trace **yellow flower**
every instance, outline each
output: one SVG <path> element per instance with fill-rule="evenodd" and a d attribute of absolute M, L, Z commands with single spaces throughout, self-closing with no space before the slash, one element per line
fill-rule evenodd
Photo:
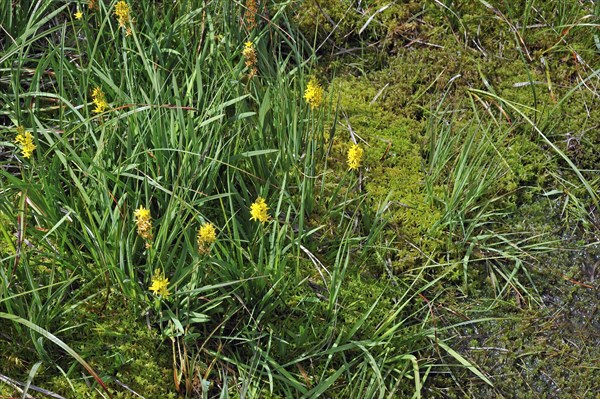
<path fill-rule="evenodd" d="M 118 18 L 119 26 L 122 27 L 126 27 L 126 25 L 129 21 L 130 19 L 130 15 L 129 17 L 130 10 L 128 4 L 124 1 L 119 1 L 115 6 L 115 10 L 114 15 Z"/>
<path fill-rule="evenodd" d="M 198 248 L 199 253 L 202 254 L 208 253 L 210 248 L 210 244 L 216 242 L 216 229 L 212 223 L 205 223 L 199 228 L 197 236 Z"/>
<path fill-rule="evenodd" d="M 140 209 L 139 207 L 134 213 L 135 221 L 136 222 L 138 235 L 147 241 L 146 246 L 148 248 L 151 246 L 150 242 L 153 238 L 152 229 L 152 222 L 151 215 L 149 210 L 140 205 Z"/>
<path fill-rule="evenodd" d="M 358 144 L 354 144 L 348 149 L 347 159 L 347 163 L 350 170 L 354 170 L 358 169 L 361 165 L 363 154 L 363 150 Z"/>
<path fill-rule="evenodd" d="M 97 87 L 93 89 L 92 94 L 92 100 L 96 107 L 94 110 L 95 113 L 101 113 L 105 111 L 108 107 L 108 103 L 106 102 L 106 98 L 104 93 L 103 92 L 100 87 Z"/>
<path fill-rule="evenodd" d="M 322 86 L 320 85 L 315 77 L 313 77 L 310 79 L 304 94 L 304 98 L 309 105 L 312 110 L 320 106 L 322 102 L 323 94 L 324 90 Z"/>
<path fill-rule="evenodd" d="M 74 15 L 75 19 L 80 20 L 83 18 L 83 14 L 80 10 L 76 10 L 78 11 L 74 13 Z"/>
<path fill-rule="evenodd" d="M 247 41 L 244 45 L 244 50 L 243 48 L 242 53 L 245 59 L 245 63 L 247 67 L 250 67 L 256 63 L 256 51 L 254 47 L 254 45 L 252 41 Z"/>
<path fill-rule="evenodd" d="M 152 277 L 151 286 L 150 284 L 149 290 L 154 292 L 155 294 L 160 295 L 166 298 L 170 295 L 168 288 L 169 280 L 163 274 L 159 269 L 156 269 L 154 274 Z"/>
<path fill-rule="evenodd" d="M 210 244 L 216 242 L 216 229 L 212 223 L 206 223 L 201 226 L 198 232 L 197 239 L 199 244 Z"/>
<path fill-rule="evenodd" d="M 251 206 L 250 210 L 251 216 L 250 220 L 254 220 L 258 221 L 262 223 L 266 222 L 270 220 L 270 216 L 268 214 L 268 207 L 265 201 L 262 197 L 258 197 L 254 203 Z"/>
<path fill-rule="evenodd" d="M 245 65 L 249 70 L 248 77 L 251 78 L 255 76 L 257 72 L 257 66 L 256 68 L 257 60 L 257 56 L 255 48 L 253 42 L 247 41 L 244 46 L 242 53 L 244 57 L 245 61 Z"/>
<path fill-rule="evenodd" d="M 22 154 L 24 158 L 29 158 L 32 156 L 33 152 L 36 148 L 36 146 L 33 142 L 33 137 L 30 132 L 25 130 L 23 126 L 19 126 L 17 129 L 17 135 L 15 141 L 21 148 Z"/>

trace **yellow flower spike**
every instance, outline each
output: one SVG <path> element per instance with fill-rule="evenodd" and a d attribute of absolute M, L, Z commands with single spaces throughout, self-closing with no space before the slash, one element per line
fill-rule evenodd
<path fill-rule="evenodd" d="M 130 9 L 128 4 L 124 1 L 120 1 L 115 5 L 115 9 L 114 13 L 118 20 L 119 24 L 120 27 L 124 27 L 125 28 L 127 23 L 130 21 Z"/>
<path fill-rule="evenodd" d="M 134 213 L 135 223 L 136 221 L 138 235 L 147 241 L 146 246 L 149 249 L 151 245 L 150 241 L 153 239 L 152 228 L 152 220 L 151 215 L 149 210 L 140 205 L 140 207 Z"/>
<path fill-rule="evenodd" d="M 78 20 L 81 20 L 83 17 L 83 13 L 79 10 L 77 10 L 74 14 L 74 18 Z"/>
<path fill-rule="evenodd" d="M 197 236 L 198 250 L 200 254 L 204 254 L 209 252 L 210 246 L 212 243 L 216 242 L 216 229 L 212 223 L 205 223 L 199 228 Z"/>
<path fill-rule="evenodd" d="M 361 165 L 364 150 L 357 144 L 353 144 L 348 150 L 347 159 L 347 163 L 350 170 L 357 170 Z"/>
<path fill-rule="evenodd" d="M 242 53 L 246 61 L 246 66 L 250 66 L 254 64 L 256 61 L 256 54 L 253 42 L 251 41 L 247 41 L 244 45 L 244 50 L 243 48 Z"/>
<path fill-rule="evenodd" d="M 244 47 L 243 54 L 246 55 L 246 52 L 252 50 L 254 45 L 252 41 L 247 41 L 246 43 L 245 41 Z"/>
<path fill-rule="evenodd" d="M 151 284 L 149 288 L 155 295 L 160 295 L 166 299 L 170 294 L 168 287 L 169 281 L 159 269 L 156 269 L 154 274 L 152 277 Z"/>
<path fill-rule="evenodd" d="M 25 129 L 22 125 L 17 128 L 17 135 L 15 139 L 15 143 L 21 147 L 22 155 L 25 158 L 29 158 L 32 156 L 33 152 L 36 148 L 36 146 L 33 141 L 33 136 L 30 131 L 25 131 Z"/>
<path fill-rule="evenodd" d="M 248 30 L 253 30 L 256 26 L 256 15 L 258 11 L 257 0 L 246 0 L 244 17 L 244 21 L 246 25 Z"/>
<path fill-rule="evenodd" d="M 97 87 L 93 89 L 92 94 L 92 100 L 94 104 L 96 107 L 94 110 L 95 113 L 101 113 L 105 111 L 108 107 L 108 103 L 107 103 L 105 95 L 101 89 L 100 87 Z"/>
<path fill-rule="evenodd" d="M 304 94 L 304 98 L 309 105 L 311 109 L 317 108 L 321 105 L 323 97 L 324 90 L 322 86 L 317 81 L 316 77 L 312 77 L 309 81 L 306 89 Z"/>
<path fill-rule="evenodd" d="M 199 243 L 204 244 L 210 244 L 216 242 L 216 229 L 212 223 L 206 223 L 201 226 L 198 232 L 197 238 Z"/>
<path fill-rule="evenodd" d="M 258 197 L 254 203 L 251 206 L 250 210 L 251 216 L 250 220 L 255 220 L 259 222 L 264 223 L 270 220 L 270 217 L 268 213 L 268 207 L 266 203 L 264 198 Z"/>
<path fill-rule="evenodd" d="M 242 54 L 245 60 L 245 65 L 249 70 L 248 77 L 251 78 L 255 76 L 257 72 L 257 66 L 256 68 L 257 61 L 257 57 L 256 50 L 252 41 L 247 41 L 244 46 L 244 49 L 242 50 Z"/>

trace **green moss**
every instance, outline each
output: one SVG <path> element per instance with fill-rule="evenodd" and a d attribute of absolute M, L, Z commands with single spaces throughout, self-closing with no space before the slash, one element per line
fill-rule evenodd
<path fill-rule="evenodd" d="M 295 20 L 307 36 L 311 42 L 323 43 L 326 49 L 332 49 L 334 43 L 345 43 L 349 46 L 354 46 L 359 43 L 366 42 L 383 41 L 388 45 L 403 38 L 406 34 L 417 35 L 419 24 L 413 17 L 422 7 L 420 2 L 411 0 L 390 3 L 383 0 L 373 0 L 363 1 L 359 3 L 347 0 L 329 0 L 319 1 L 309 0 L 303 2 L 296 12 Z M 375 14 L 377 18 L 369 20 Z"/>
<path fill-rule="evenodd" d="M 116 378 L 134 391 L 146 397 L 176 398 L 172 377 L 171 358 L 171 348 L 163 343 L 163 339 L 155 329 L 149 329 L 142 321 L 137 319 L 135 310 L 124 307 L 117 294 L 113 294 L 106 309 L 99 311 L 103 303 L 92 303 L 84 308 L 77 308 L 72 312 L 66 314 L 64 322 L 69 328 L 61 332 L 55 332 L 57 336 L 73 349 L 93 367 L 105 381 L 117 398 L 132 398 L 137 397 L 112 380 Z M 83 398 L 91 398 L 102 397 L 89 385 L 95 385 L 92 378 L 78 364 L 74 359 L 61 353 L 56 346 L 48 342 L 45 347 L 50 359 L 44 360 L 44 365 L 34 380 L 34 384 L 66 397 Z M 30 365 L 37 360 L 37 355 L 26 340 L 18 342 L 13 341 L 8 344 L 3 334 L 0 338 L 0 348 L 2 363 L 12 365 L 3 372 L 19 381 L 25 381 Z M 9 332 L 8 338 L 19 336 L 9 324 L 1 330 Z M 67 377 L 61 375 L 50 360 L 56 362 L 67 373 Z"/>
<path fill-rule="evenodd" d="M 394 114 L 381 106 L 379 101 L 373 102 L 379 88 L 367 79 L 361 78 L 346 77 L 335 80 L 332 85 L 340 97 L 340 111 L 349 118 L 347 122 L 354 133 L 357 141 L 364 149 L 363 166 L 360 171 L 361 181 L 370 204 L 374 207 L 387 201 L 391 202 L 384 216 L 389 228 L 388 232 L 402 237 L 401 252 L 407 266 L 413 264 L 421 255 L 410 243 L 415 244 L 426 251 L 432 251 L 437 244 L 428 236 L 439 215 L 426 200 L 424 189 L 423 160 L 421 156 L 421 145 L 423 130 L 422 124 L 411 119 Z M 347 150 L 352 142 L 348 128 L 338 128 L 332 153 L 335 162 L 331 162 L 340 172 L 345 165 Z M 347 179 L 356 180 L 357 174 L 353 171 Z"/>
<path fill-rule="evenodd" d="M 569 327 L 568 322 L 562 316 L 552 315 L 543 311 L 525 312 L 515 310 L 513 318 L 480 323 L 477 327 L 477 332 L 470 328 L 463 332 L 464 336 L 476 337 L 455 346 L 473 362 L 485 371 L 494 384 L 494 389 L 473 378 L 463 369 L 452 369 L 453 376 L 461 381 L 461 393 L 455 392 L 453 397 L 511 397 L 528 398 L 551 397 L 557 398 L 590 397 L 600 389 L 600 381 L 596 376 L 598 367 L 592 366 L 600 354 L 594 337 L 577 334 L 569 334 L 570 338 L 565 341 L 564 336 Z M 434 387 L 452 386 L 453 382 L 439 374 L 433 378 Z M 430 391 L 435 398 L 448 397 L 446 388 L 434 388 Z"/>

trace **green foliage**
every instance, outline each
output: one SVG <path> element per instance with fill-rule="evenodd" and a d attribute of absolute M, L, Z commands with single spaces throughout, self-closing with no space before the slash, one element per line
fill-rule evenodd
<path fill-rule="evenodd" d="M 16 1 L 0 5 L 3 35 L 0 41 L 0 128 L 0 359 L 9 378 L 71 397 L 100 397 L 104 382 L 114 397 L 340 397 L 415 397 L 447 394 L 446 386 L 468 381 L 464 392 L 518 396 L 511 387 L 492 378 L 493 357 L 478 356 L 447 336 L 471 334 L 472 315 L 516 312 L 514 306 L 532 308 L 548 298 L 540 264 L 558 233 L 591 248 L 597 227 L 597 83 L 598 41 L 593 20 L 599 9 L 591 3 L 550 5 L 528 1 L 301 1 L 129 2 L 129 21 L 120 26 L 113 2 Z M 531 358 L 519 389 L 538 371 L 549 372 L 562 385 L 568 382 L 515 345 L 543 353 L 529 327 L 507 331 L 490 321 L 488 336 L 471 337 L 471 345 L 508 347 L 499 376 Z M 556 266 L 553 277 L 586 287 L 589 270 Z M 18 125 L 31 132 L 36 148 L 31 158 L 24 157 L 14 139 Z M 324 88 L 324 101 L 306 104 L 303 93 L 314 75 Z M 198 228 L 209 223 L 216 227 L 216 242 L 198 242 Z M 251 206 L 261 196 L 268 207 L 266 220 L 252 220 Z M 169 293 L 150 292 L 160 273 Z M 353 153 L 360 166 L 347 162 L 349 148 L 357 143 L 362 152 Z M 463 301 L 469 296 L 482 306 L 475 313 Z M 1 395 L 19 394 L 10 379 Z M 149 217 L 134 216 L 139 207 L 149 210 Z M 557 347 L 556 335 L 542 337 Z M 481 372 L 469 358 L 486 365 Z"/>

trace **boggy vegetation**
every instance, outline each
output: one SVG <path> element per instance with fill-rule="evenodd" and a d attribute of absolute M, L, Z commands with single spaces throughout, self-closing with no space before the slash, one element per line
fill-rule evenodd
<path fill-rule="evenodd" d="M 599 11 L 593 2 L 561 2 L 558 8 L 542 2 L 305 1 L 296 3 L 251 0 L 240 2 L 179 2 L 173 6 L 152 2 L 18 2 L 0 7 L 7 36 L 1 41 L 0 66 L 13 77 L 2 80 L 0 239 L 0 341 L 2 394 L 59 395 L 66 397 L 458 397 L 592 397 L 597 391 L 598 323 L 597 304 L 598 140 L 596 112 L 598 49 L 594 36 Z M 30 132 L 33 142 L 14 141 L 24 131 Z"/>
<path fill-rule="evenodd" d="M 459 2 L 418 5 L 413 2 L 355 4 L 350 2 L 318 2 L 298 17 L 306 32 L 321 49 L 325 64 L 323 74 L 337 73 L 334 82 L 340 89 L 339 110 L 350 117 L 338 123 L 343 136 L 350 128 L 367 143 L 369 176 L 364 179 L 369 198 L 387 198 L 401 206 L 391 206 L 387 229 L 397 233 L 396 271 L 405 273 L 432 257 L 447 268 L 457 268 L 436 289 L 438 306 L 451 310 L 436 313 L 441 325 L 488 317 L 496 319 L 453 330 L 459 348 L 492 377 L 497 375 L 495 389 L 479 381 L 451 389 L 455 382 L 470 379 L 465 372 L 450 371 L 451 378 L 438 374 L 431 378 L 430 395 L 444 397 L 592 397 L 600 386 L 600 380 L 592 375 L 597 354 L 597 306 L 582 313 L 576 310 L 596 303 L 597 235 L 598 152 L 597 83 L 598 47 L 592 40 L 598 11 L 592 3 L 585 7 L 564 3 L 559 8 L 535 2 Z"/>

